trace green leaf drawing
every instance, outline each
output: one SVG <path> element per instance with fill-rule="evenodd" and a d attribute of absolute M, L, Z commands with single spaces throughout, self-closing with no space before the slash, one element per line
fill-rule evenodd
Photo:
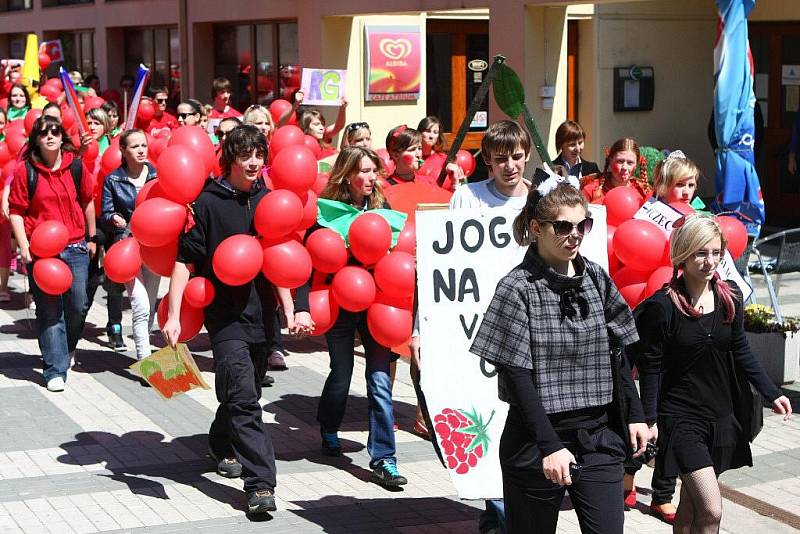
<path fill-rule="evenodd" d="M 514 119 L 520 116 L 524 110 L 525 95 L 523 86 L 517 74 L 511 67 L 506 64 L 502 64 L 498 66 L 497 76 L 494 82 L 494 96 L 497 104 L 505 114 Z"/>

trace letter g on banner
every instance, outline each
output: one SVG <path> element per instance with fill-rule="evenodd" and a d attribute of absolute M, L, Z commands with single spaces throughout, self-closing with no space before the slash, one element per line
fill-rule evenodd
<path fill-rule="evenodd" d="M 322 76 L 321 85 L 321 95 L 322 99 L 336 101 L 340 98 L 340 88 L 341 78 L 338 72 L 334 71 L 328 71 Z"/>

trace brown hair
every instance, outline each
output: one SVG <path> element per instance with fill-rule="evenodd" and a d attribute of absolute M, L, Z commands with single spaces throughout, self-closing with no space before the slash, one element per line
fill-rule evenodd
<path fill-rule="evenodd" d="M 359 172 L 361 161 L 364 157 L 368 157 L 376 166 L 376 172 L 380 174 L 383 170 L 383 162 L 373 150 L 358 146 L 347 146 L 341 150 L 334 164 L 330 177 L 326 186 L 318 197 L 353 204 L 348 187 L 348 178 Z M 383 208 L 385 201 L 379 179 L 376 180 L 372 192 L 367 200 L 367 209 Z"/>
<path fill-rule="evenodd" d="M 10 101 L 11 92 L 16 88 L 19 88 L 22 92 L 25 98 L 25 106 L 30 110 L 32 107 L 30 96 L 24 86 L 18 83 L 13 85 L 9 88 L 8 95 L 9 100 L 7 105 L 9 109 L 12 107 Z"/>
<path fill-rule="evenodd" d="M 542 196 L 536 188 L 532 188 L 527 198 L 525 206 L 521 212 L 515 219 L 513 225 L 514 238 L 520 246 L 527 246 L 533 243 L 534 239 L 529 230 L 532 220 L 547 221 L 555 219 L 560 208 L 564 206 L 582 206 L 588 213 L 588 202 L 582 193 L 572 185 L 565 181 L 560 183 L 550 192 Z"/>
<path fill-rule="evenodd" d="M 309 130 L 310 125 L 313 120 L 317 119 L 321 122 L 323 126 L 326 126 L 326 121 L 323 115 L 318 110 L 311 108 L 307 108 L 302 111 L 299 117 L 298 124 L 304 134 L 310 135 Z M 322 149 L 329 149 L 333 146 L 327 141 L 323 135 L 322 139 L 318 141 Z"/>
<path fill-rule="evenodd" d="M 416 144 L 421 144 L 421 134 L 415 129 L 409 128 L 405 125 L 399 125 L 388 132 L 386 139 L 386 148 L 390 156 L 394 159 L 394 153 L 401 153 L 410 147 Z"/>
<path fill-rule="evenodd" d="M 640 175 L 638 181 L 640 186 L 643 191 L 649 191 L 649 184 L 647 178 L 646 160 L 642 156 L 638 145 L 633 138 L 621 138 L 614 143 L 607 152 L 604 169 L 600 177 L 599 188 L 598 190 L 602 190 L 605 181 L 609 176 L 609 170 L 616 154 L 620 152 L 628 151 L 634 153 L 640 166 Z"/>
<path fill-rule="evenodd" d="M 231 83 L 227 78 L 221 77 L 216 77 L 212 82 L 211 95 L 212 99 L 216 97 L 219 92 L 225 91 L 232 92 L 232 87 Z"/>
<path fill-rule="evenodd" d="M 585 140 L 586 136 L 585 132 L 581 125 L 575 121 L 567 120 L 558 127 L 555 134 L 555 142 L 556 148 L 560 151 L 562 146 L 567 143 L 574 141 Z"/>
<path fill-rule="evenodd" d="M 258 155 L 262 156 L 266 162 L 268 158 L 268 149 L 266 137 L 254 126 L 248 125 L 242 125 L 233 129 L 226 135 L 223 143 L 220 161 L 221 169 L 225 177 L 229 176 L 231 171 L 232 166 L 240 156 L 249 155 L 255 149 Z"/>
<path fill-rule="evenodd" d="M 37 142 L 36 143 L 40 131 L 47 127 L 56 126 L 60 129 L 62 141 L 60 150 L 62 153 L 67 152 L 78 153 L 70 137 L 67 133 L 60 120 L 54 117 L 47 115 L 42 115 L 35 120 L 30 132 L 27 143 L 28 149 L 24 151 L 24 158 L 33 163 L 43 164 L 43 160 L 41 154 L 41 150 Z"/>
<path fill-rule="evenodd" d="M 416 129 L 417 131 L 422 132 L 430 130 L 434 126 L 439 126 L 439 133 L 435 142 L 432 148 L 432 151 L 437 152 L 444 152 L 445 140 L 442 131 L 442 127 L 440 119 L 435 116 L 427 116 L 420 121 Z"/>
<path fill-rule="evenodd" d="M 502 120 L 492 124 L 488 127 L 481 142 L 481 153 L 484 160 L 488 165 L 491 159 L 494 154 L 512 154 L 517 147 L 521 146 L 526 155 L 530 154 L 532 143 L 529 133 L 516 122 L 509 120 Z"/>

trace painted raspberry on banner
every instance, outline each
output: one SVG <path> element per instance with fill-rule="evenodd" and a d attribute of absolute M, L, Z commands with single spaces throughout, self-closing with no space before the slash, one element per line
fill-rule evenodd
<path fill-rule="evenodd" d="M 459 409 L 446 408 L 434 417 L 434 429 L 440 440 L 441 448 L 448 468 L 462 475 L 468 473 L 470 469 L 474 468 L 487 451 L 490 441 L 487 429 L 493 418 L 495 411 L 491 412 L 488 421 L 483 422 L 483 416 L 474 408 L 470 411 Z"/>

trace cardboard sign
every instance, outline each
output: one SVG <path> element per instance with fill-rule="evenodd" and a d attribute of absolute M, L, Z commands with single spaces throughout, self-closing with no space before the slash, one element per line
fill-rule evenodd
<path fill-rule="evenodd" d="M 366 81 L 367 93 L 366 100 L 371 101 L 394 100 L 414 100 L 419 98 L 422 74 L 420 28 L 416 26 L 365 26 L 366 51 L 367 57 Z"/>
<path fill-rule="evenodd" d="M 345 86 L 346 70 L 325 69 L 303 68 L 301 84 L 301 90 L 304 92 L 303 105 L 328 106 L 339 106 L 341 99 L 345 97 Z"/>
<path fill-rule="evenodd" d="M 168 346 L 131 365 L 130 369 L 149 383 L 162 398 L 166 400 L 195 388 L 211 389 L 204 380 L 187 346 L 180 342 L 175 349 Z"/>
<path fill-rule="evenodd" d="M 453 442 L 440 432 L 436 422 L 433 429 L 445 455 L 445 461 L 460 499 L 503 498 L 502 481 L 498 456 L 498 447 L 509 406 L 498 399 L 496 373 L 493 366 L 468 351 L 490 301 L 498 281 L 523 259 L 526 249 L 517 245 L 513 237 L 512 224 L 519 211 L 512 208 L 496 208 L 420 211 L 416 213 L 417 237 L 417 262 L 420 333 L 424 371 L 421 375 L 421 383 L 432 420 L 446 418 L 448 426 L 459 425 L 463 433 L 481 441 L 480 451 L 473 449 L 465 467 L 453 454 Z M 584 239 L 580 252 L 587 258 L 607 267 L 605 206 L 591 206 L 594 228 Z"/>
<path fill-rule="evenodd" d="M 51 41 L 46 41 L 41 43 L 39 49 L 39 53 L 46 53 L 50 58 L 52 62 L 63 62 L 64 60 L 63 48 L 62 45 L 61 40 L 53 40 Z"/>

